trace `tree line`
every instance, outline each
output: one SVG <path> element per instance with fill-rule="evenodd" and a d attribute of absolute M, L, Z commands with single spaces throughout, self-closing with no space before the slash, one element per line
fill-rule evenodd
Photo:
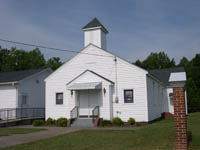
<path fill-rule="evenodd" d="M 196 54 L 196 56 L 190 60 L 189 60 L 185 57 L 182 58 L 178 64 L 176 64 L 173 58 L 171 60 L 169 57 L 166 53 L 162 52 L 158 52 L 160 53 L 151 53 L 147 58 L 142 61 L 140 59 L 133 63 L 138 66 L 147 70 L 156 69 L 160 69 L 174 67 L 184 67 L 187 75 L 187 80 L 186 85 L 188 104 L 188 108 L 189 112 L 191 112 L 200 111 L 200 54 Z M 17 71 L 19 70 L 36 69 L 48 67 L 52 68 L 52 70 L 55 70 L 62 65 L 62 63 L 59 57 L 53 57 L 47 60 L 46 61 L 44 57 L 40 50 L 37 48 L 30 51 L 27 51 L 20 49 L 13 48 L 9 49 L 4 49 L 0 47 L 0 72 Z"/>
<path fill-rule="evenodd" d="M 178 64 L 176 64 L 173 58 L 171 59 L 169 58 L 167 54 L 163 52 L 158 52 L 160 53 L 151 53 L 147 58 L 142 61 L 138 60 L 133 64 L 137 64 L 136 65 L 147 70 L 156 69 L 161 69 L 173 67 L 184 67 L 187 77 L 186 86 L 185 86 L 187 93 L 188 106 L 188 110 L 189 112 L 193 112 L 200 111 L 200 54 L 196 54 L 195 57 L 190 60 L 189 60 L 185 57 L 182 58 Z"/>
<path fill-rule="evenodd" d="M 33 69 L 37 69 L 42 68 L 49 67 L 54 70 L 61 66 L 62 64 L 62 63 L 59 57 L 53 57 L 47 60 L 46 61 L 40 50 L 37 48 L 30 51 L 26 51 L 21 49 L 20 50 L 15 48 L 7 49 L 2 49 L 0 46 L 0 72 L 5 72 L 22 70 Z"/>

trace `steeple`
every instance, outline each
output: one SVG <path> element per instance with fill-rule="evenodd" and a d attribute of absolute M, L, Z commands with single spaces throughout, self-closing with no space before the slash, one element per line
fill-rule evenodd
<path fill-rule="evenodd" d="M 95 18 L 86 25 L 81 29 L 84 31 L 84 46 L 86 46 L 91 43 L 101 48 L 106 50 L 106 34 L 108 34 L 108 30 L 103 26 L 97 18 Z"/>

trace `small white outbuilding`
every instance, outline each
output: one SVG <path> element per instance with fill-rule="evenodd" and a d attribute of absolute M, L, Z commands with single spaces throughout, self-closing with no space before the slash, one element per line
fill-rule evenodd
<path fill-rule="evenodd" d="M 46 119 L 50 117 L 56 119 L 60 117 L 64 117 L 70 119 L 91 118 L 98 117 L 109 120 L 117 116 L 126 122 L 130 117 L 134 118 L 138 122 L 148 122 L 159 118 L 165 112 L 173 113 L 172 89 L 169 84 L 169 77 L 171 72 L 185 72 L 183 68 L 173 68 L 147 71 L 113 54 L 107 50 L 106 41 L 106 37 L 109 31 L 95 18 L 84 27 L 82 28 L 84 32 L 84 48 L 75 56 L 69 60 L 45 79 L 46 85 L 46 101 L 45 105 L 46 109 Z"/>
<path fill-rule="evenodd" d="M 21 71 L 5 72 L 1 72 L 0 75 L 0 119 L 13 119 L 17 118 L 17 114 L 18 110 L 19 109 L 23 108 L 28 110 L 30 108 L 43 108 L 44 110 L 45 104 L 45 84 L 44 80 L 52 71 L 51 69 L 47 68 L 48 69 L 43 69 L 25 70 Z"/>

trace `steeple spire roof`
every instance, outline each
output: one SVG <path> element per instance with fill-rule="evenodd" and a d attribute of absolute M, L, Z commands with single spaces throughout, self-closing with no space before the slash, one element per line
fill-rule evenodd
<path fill-rule="evenodd" d="M 100 22 L 97 18 L 95 18 L 91 21 L 81 29 L 86 30 L 92 28 L 98 28 L 98 27 L 102 29 L 105 33 L 108 33 L 108 31 Z"/>

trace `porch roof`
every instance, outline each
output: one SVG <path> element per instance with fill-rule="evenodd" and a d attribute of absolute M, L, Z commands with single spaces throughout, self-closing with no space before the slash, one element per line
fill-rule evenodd
<path fill-rule="evenodd" d="M 102 87 L 102 83 L 100 82 L 86 82 L 84 83 L 75 83 L 72 85 L 67 87 L 68 90 L 79 90 L 94 89 L 101 89 Z"/>

